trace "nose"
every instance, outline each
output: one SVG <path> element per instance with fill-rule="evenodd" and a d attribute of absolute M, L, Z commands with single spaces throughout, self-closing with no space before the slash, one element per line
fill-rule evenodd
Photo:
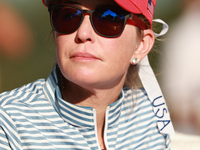
<path fill-rule="evenodd" d="M 94 42 L 95 40 L 94 33 L 95 35 L 95 33 L 91 24 L 90 19 L 90 15 L 85 15 L 83 20 L 80 26 L 77 30 L 76 37 L 76 41 L 80 43 L 90 41 L 90 42 Z"/>

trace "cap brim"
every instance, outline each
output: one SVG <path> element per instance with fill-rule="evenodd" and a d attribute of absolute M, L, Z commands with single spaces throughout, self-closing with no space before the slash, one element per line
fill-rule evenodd
<path fill-rule="evenodd" d="M 115 0 L 116 3 L 124 9 L 129 12 L 136 14 L 141 14 L 142 13 L 138 7 L 132 2 L 129 0 Z"/>

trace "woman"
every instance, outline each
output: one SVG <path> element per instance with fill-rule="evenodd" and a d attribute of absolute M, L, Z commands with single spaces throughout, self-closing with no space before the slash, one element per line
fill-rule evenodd
<path fill-rule="evenodd" d="M 136 65 L 148 54 L 154 43 L 154 34 L 151 28 L 155 1 L 139 0 L 126 1 L 124 0 L 69 0 L 47 0 L 42 2 L 48 7 L 50 15 L 57 55 L 57 64 L 47 80 L 39 80 L 15 90 L 1 94 L 1 140 L 1 147 L 6 149 L 10 147 L 14 149 L 103 149 L 113 149 L 117 150 L 126 149 L 170 149 L 170 145 L 169 134 L 163 132 L 168 131 L 170 123 L 169 115 L 165 123 L 156 118 L 163 118 L 167 110 L 165 103 L 160 103 L 160 96 L 154 99 L 148 98 L 145 90 L 137 87 L 138 77 Z M 160 109 L 163 113 L 160 117 Z M 162 122 L 161 127 L 158 122 Z"/>

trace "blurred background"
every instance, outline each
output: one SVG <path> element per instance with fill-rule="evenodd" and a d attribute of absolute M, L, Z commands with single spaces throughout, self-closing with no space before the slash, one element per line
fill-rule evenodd
<path fill-rule="evenodd" d="M 43 6 L 41 0 L 4 0 L 0 0 L 0 63 L 0 92 L 6 91 L 23 85 L 34 81 L 39 78 L 46 78 L 51 71 L 54 63 L 54 54 L 55 54 L 52 36 L 51 35 L 51 28 L 49 22 L 49 18 L 47 8 Z"/>
<path fill-rule="evenodd" d="M 200 49 L 200 30 L 199 26 L 200 22 L 200 0 L 157 0 L 157 4 L 155 12 L 154 18 L 160 18 L 169 24 L 170 28 L 168 34 L 157 40 L 153 51 L 149 54 L 150 61 L 157 76 L 167 102 L 171 115 L 173 123 L 177 133 L 173 138 L 173 149 L 200 149 L 200 114 L 200 72 L 199 65 L 200 61 L 199 57 Z M 47 78 L 55 63 L 55 52 L 47 8 L 43 6 L 41 0 L 0 0 L 0 83 L 0 92 L 8 91 L 34 81 L 40 78 Z M 155 24 L 155 29 L 159 30 L 160 26 Z"/>

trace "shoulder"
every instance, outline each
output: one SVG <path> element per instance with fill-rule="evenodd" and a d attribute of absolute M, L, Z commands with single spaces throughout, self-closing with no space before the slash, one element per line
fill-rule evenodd
<path fill-rule="evenodd" d="M 123 87 L 123 90 L 124 94 L 128 93 L 127 94 L 133 93 L 131 94 L 137 94 L 135 93 L 145 95 L 147 96 L 146 92 L 144 88 L 140 88 L 132 89 L 128 87 Z"/>
<path fill-rule="evenodd" d="M 30 99 L 34 99 L 36 97 L 40 96 L 43 92 L 43 86 L 45 82 L 45 80 L 44 79 L 40 79 L 36 81 L 22 86 L 23 87 L 17 88 L 15 89 L 10 91 L 4 92 L 0 94 L 0 106 L 2 107 L 9 104 L 14 103 L 20 102 L 18 101 L 24 102 L 29 100 L 30 102 Z"/>
<path fill-rule="evenodd" d="M 146 92 L 143 88 L 139 89 L 133 89 L 135 90 L 129 89 L 125 89 L 124 92 L 124 98 L 123 107 L 125 111 L 130 112 L 127 114 L 132 114 L 136 120 L 141 123 L 149 124 L 149 123 L 155 126 L 157 126 L 157 118 L 154 112 L 153 108 L 152 103 L 149 98 Z M 127 111 L 128 110 L 130 111 Z"/>
<path fill-rule="evenodd" d="M 33 117 L 37 117 L 37 109 L 40 110 L 44 110 L 41 108 L 38 109 L 36 103 L 35 102 L 40 99 L 43 100 L 43 86 L 45 82 L 44 78 L 33 82 L 25 85 L 19 88 L 6 92 L 0 94 L 0 138 L 4 141 L 3 143 L 3 147 L 5 147 L 9 150 L 9 144 L 15 147 L 16 145 L 16 149 L 22 149 L 21 145 L 21 141 L 19 135 L 19 133 L 17 127 L 23 124 L 27 125 L 29 118 Z M 13 140 L 9 141 L 10 143 L 5 142 L 9 140 L 8 139 L 12 139 Z M 41 101 L 37 102 L 41 104 Z"/>
<path fill-rule="evenodd" d="M 165 135 L 160 133 L 160 131 L 158 127 L 158 120 L 155 114 L 152 103 L 149 98 L 145 90 L 146 89 L 135 89 L 133 90 L 126 88 L 123 89 L 124 95 L 124 100 L 123 104 L 122 115 L 120 115 L 124 118 L 121 118 L 124 122 L 125 125 L 128 121 L 130 125 L 131 123 L 131 128 L 133 128 L 134 129 L 129 132 L 133 131 L 136 138 L 140 139 L 148 140 L 147 144 L 148 143 L 155 143 L 159 144 L 156 146 L 166 149 L 171 146 L 170 145 L 170 140 L 169 135 Z M 150 145 L 143 143 L 143 140 L 141 140 L 137 143 L 141 143 L 141 147 L 145 146 L 149 147 L 146 149 L 152 149 L 151 144 Z"/>
<path fill-rule="evenodd" d="M 130 100 L 136 100 L 137 102 L 142 101 L 147 101 L 151 102 L 150 101 L 146 92 L 145 89 L 141 88 L 137 89 L 133 89 L 133 90 L 129 88 L 125 87 L 124 89 L 123 87 L 124 98 Z"/>
<path fill-rule="evenodd" d="M 125 109 L 127 109 L 131 110 L 134 115 L 137 114 L 141 114 L 145 116 L 147 116 L 147 114 L 151 116 L 151 118 L 154 118 L 155 120 L 155 114 L 153 110 L 152 104 L 146 92 L 143 88 L 139 89 L 133 89 L 133 90 L 129 88 L 124 88 L 123 91 L 124 95 L 124 99 L 123 104 Z M 132 111 L 133 110 L 135 111 Z"/>

